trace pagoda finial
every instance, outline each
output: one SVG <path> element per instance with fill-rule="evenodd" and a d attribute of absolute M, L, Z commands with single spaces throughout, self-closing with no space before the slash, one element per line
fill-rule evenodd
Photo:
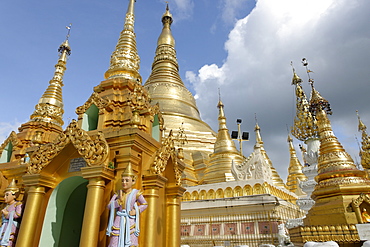
<path fill-rule="evenodd" d="M 109 69 L 105 72 L 105 78 L 108 79 L 118 77 L 124 78 L 131 79 L 141 84 L 141 77 L 139 71 L 140 58 L 137 51 L 136 42 L 136 36 L 134 32 L 134 6 L 135 0 L 130 0 L 127 11 L 125 19 L 124 28 L 121 33 L 116 47 L 111 56 Z"/>
<path fill-rule="evenodd" d="M 61 127 L 64 123 L 62 119 L 64 111 L 63 106 L 62 91 L 63 83 L 63 79 L 64 73 L 66 69 L 66 64 L 68 57 L 71 53 L 71 49 L 69 45 L 68 39 L 70 35 L 70 31 L 71 25 L 66 27 L 68 31 L 66 39 L 60 46 L 58 49 L 59 54 L 59 58 L 57 63 L 55 66 L 55 70 L 53 78 L 49 81 L 49 85 L 45 92 L 35 107 L 35 111 L 33 113 L 30 117 L 31 121 L 38 121 L 52 123 L 57 125 Z"/>
<path fill-rule="evenodd" d="M 330 104 L 326 99 L 321 96 L 319 92 L 315 89 L 314 84 L 314 79 L 309 74 L 314 72 L 308 68 L 308 62 L 306 58 L 303 58 L 302 61 L 303 66 L 306 67 L 306 71 L 309 79 L 309 83 L 311 86 L 311 94 L 309 110 L 311 113 L 313 117 L 315 117 L 317 112 L 323 109 L 325 110 L 327 114 L 331 115 L 332 113 L 330 106 Z"/>
<path fill-rule="evenodd" d="M 171 30 L 171 24 L 173 23 L 173 19 L 172 15 L 169 10 L 169 6 L 167 1 L 166 4 L 166 10 L 162 17 L 162 19 L 163 27 L 162 32 L 158 39 L 157 44 L 158 45 L 166 44 L 175 46 L 175 41 L 172 35 Z"/>
<path fill-rule="evenodd" d="M 304 141 L 314 138 L 318 138 L 317 125 L 316 127 L 315 121 L 309 109 L 309 104 L 305 93 L 303 89 L 301 84 L 302 80 L 296 73 L 291 61 L 291 65 L 293 69 L 293 75 L 292 84 L 295 85 L 296 103 L 296 115 L 294 119 L 294 123 L 291 129 L 291 134 L 299 140 Z"/>

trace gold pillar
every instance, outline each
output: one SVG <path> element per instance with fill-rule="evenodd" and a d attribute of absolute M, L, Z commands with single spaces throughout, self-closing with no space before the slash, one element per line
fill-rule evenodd
<path fill-rule="evenodd" d="M 145 212 L 145 220 L 144 227 L 142 230 L 141 236 L 145 236 L 140 239 L 141 246 L 152 247 L 163 246 L 161 240 L 162 242 L 164 231 L 163 233 L 163 228 L 164 222 L 160 222 L 163 218 L 161 213 L 163 209 L 163 202 L 163 197 L 160 197 L 160 190 L 163 190 L 164 186 L 168 179 L 160 175 L 150 175 L 146 176 L 143 176 L 143 182 L 144 196 L 148 204 L 148 208 Z"/>
<path fill-rule="evenodd" d="M 87 186 L 88 189 L 85 207 L 82 229 L 80 240 L 80 247 L 85 247 L 98 246 L 99 237 L 100 217 L 102 213 L 102 205 L 104 201 L 105 181 L 104 179 L 113 180 L 113 171 L 107 169 L 103 167 L 99 166 L 100 167 L 86 167 L 81 169 L 83 177 L 89 180 L 89 184 Z"/>
<path fill-rule="evenodd" d="M 42 205 L 45 193 L 45 187 L 41 186 L 30 186 L 28 193 L 27 203 L 24 211 L 22 221 L 16 243 L 16 247 L 23 247 L 34 246 L 34 243 L 36 236 L 37 227 L 41 211 L 40 209 Z"/>
<path fill-rule="evenodd" d="M 181 242 L 180 231 L 181 231 L 180 227 L 181 211 L 181 198 L 186 189 L 182 187 L 178 186 L 173 186 L 175 187 L 170 187 L 166 188 L 166 246 L 169 247 L 176 246 L 180 246 Z"/>

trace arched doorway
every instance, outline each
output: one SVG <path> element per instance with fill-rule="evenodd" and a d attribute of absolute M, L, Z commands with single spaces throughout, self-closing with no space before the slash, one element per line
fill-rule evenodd
<path fill-rule="evenodd" d="M 76 176 L 68 178 L 59 183 L 59 185 L 55 188 L 50 197 L 46 211 L 40 240 L 39 247 L 46 246 L 57 247 L 70 246 L 72 247 L 79 246 L 80 235 L 82 226 L 87 190 L 88 180 Z"/>

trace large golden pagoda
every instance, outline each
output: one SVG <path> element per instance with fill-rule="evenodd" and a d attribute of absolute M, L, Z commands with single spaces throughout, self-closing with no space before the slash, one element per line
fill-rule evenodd
<path fill-rule="evenodd" d="M 154 61 L 152 65 L 152 71 L 144 86 L 150 94 L 152 105 L 159 104 L 159 108 L 164 120 L 165 134 L 172 130 L 175 135 L 181 126 L 183 128 L 187 137 L 187 144 L 182 147 L 184 151 L 184 161 L 186 165 L 183 181 L 184 185 L 195 185 L 202 183 L 205 169 L 209 161 L 208 155 L 213 152 L 213 148 L 216 138 L 215 132 L 201 119 L 194 97 L 185 86 L 180 77 L 179 72 L 179 66 L 177 60 L 175 46 L 175 40 L 171 32 L 172 16 L 167 5 L 166 11 L 162 17 L 163 28 L 158 40 Z M 179 146 L 177 142 L 175 146 Z"/>
<path fill-rule="evenodd" d="M 16 245 L 17 247 L 40 246 L 107 246 L 108 238 L 105 233 L 108 221 L 108 211 L 107 206 L 113 193 L 120 188 L 122 173 L 129 164 L 137 175 L 135 187 L 141 190 L 148 204 L 147 210 L 142 213 L 140 246 L 180 246 L 180 200 L 185 189 L 181 186 L 181 176 L 185 167 L 179 151 L 175 146 L 176 137 L 171 133 L 163 134 L 163 119 L 157 105 L 151 105 L 148 92 L 141 84 L 141 77 L 139 73 L 139 58 L 136 47 L 134 28 L 134 0 L 130 0 L 126 14 L 124 27 L 121 33 L 116 47 L 112 54 L 109 67 L 105 74 L 105 80 L 95 87 L 94 91 L 84 104 L 76 109 L 78 120 L 73 120 L 63 132 L 63 107 L 61 91 L 63 75 L 67 57 L 71 50 L 66 39 L 59 50 L 61 54 L 57 64 L 54 77 L 38 104 L 29 122 L 21 126 L 17 135 L 14 131 L 0 148 L 1 158 L 0 169 L 2 178 L 1 191 L 3 193 L 10 180 L 15 179 L 22 188 L 22 193 L 26 199 L 23 203 L 25 207 Z"/>

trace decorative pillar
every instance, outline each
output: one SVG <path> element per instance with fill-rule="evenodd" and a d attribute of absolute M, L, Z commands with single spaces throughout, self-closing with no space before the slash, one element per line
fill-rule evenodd
<path fill-rule="evenodd" d="M 24 175 L 23 179 L 25 186 L 29 188 L 28 191 L 28 195 L 24 211 L 22 215 L 22 221 L 18 235 L 16 243 L 16 247 L 23 247 L 34 246 L 38 245 L 39 236 L 42 226 L 43 218 L 45 209 L 43 206 L 46 189 L 55 187 L 55 178 L 39 174 L 34 174 L 32 175 Z"/>
<path fill-rule="evenodd" d="M 40 209 L 43 202 L 44 197 L 45 193 L 45 187 L 41 186 L 31 186 L 28 192 L 28 196 L 26 206 L 23 215 L 22 221 L 17 239 L 16 244 L 17 247 L 21 247 L 34 246 L 33 244 L 35 240 L 38 221 L 40 216 L 41 211 Z"/>
<path fill-rule="evenodd" d="M 144 211 L 145 217 L 144 227 L 141 236 L 146 236 L 140 239 L 140 246 L 151 247 L 163 246 L 162 240 L 164 235 L 163 228 L 164 222 L 158 222 L 163 219 L 161 212 L 163 212 L 164 196 L 160 196 L 160 193 L 164 193 L 163 189 L 167 180 L 166 178 L 160 175 L 150 175 L 146 176 L 143 176 L 143 182 L 144 196 L 148 204 L 148 208 Z M 157 217 L 161 216 L 160 219 Z"/>
<path fill-rule="evenodd" d="M 102 210 L 102 204 L 104 201 L 105 179 L 109 180 L 113 180 L 114 176 L 113 171 L 104 167 L 99 166 L 97 167 L 86 167 L 81 169 L 83 177 L 84 178 L 89 180 L 89 184 L 87 186 L 88 189 L 85 207 L 83 222 L 80 240 L 80 247 L 85 247 L 98 246 L 99 236 L 100 217 Z"/>
<path fill-rule="evenodd" d="M 166 245 L 168 247 L 177 246 L 181 245 L 180 229 L 181 211 L 181 198 L 186 189 L 182 187 L 178 186 L 173 186 L 175 187 L 170 187 L 166 188 Z"/>

